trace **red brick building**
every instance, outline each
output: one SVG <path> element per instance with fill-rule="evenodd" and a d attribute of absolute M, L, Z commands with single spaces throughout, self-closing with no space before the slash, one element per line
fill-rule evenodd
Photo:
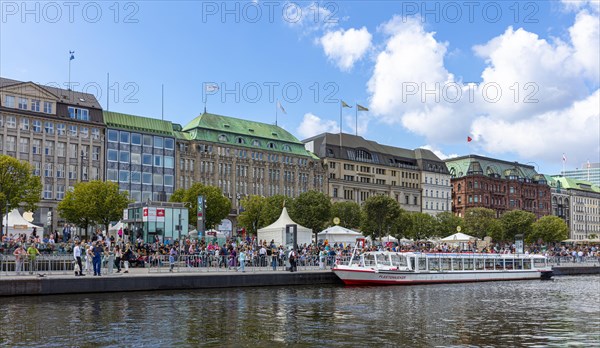
<path fill-rule="evenodd" d="M 464 216 L 466 209 L 477 207 L 489 208 L 496 211 L 496 216 L 500 217 L 504 212 L 517 209 L 527 211 L 535 214 L 537 218 L 547 215 L 551 215 L 551 192 L 544 176 L 536 172 L 533 166 L 474 155 L 470 155 L 449 159 L 445 161 L 451 176 L 452 192 L 452 209 L 455 215 Z"/>

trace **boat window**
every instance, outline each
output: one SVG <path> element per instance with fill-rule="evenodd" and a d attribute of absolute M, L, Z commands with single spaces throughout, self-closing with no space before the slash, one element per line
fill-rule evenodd
<path fill-rule="evenodd" d="M 505 259 L 505 270 L 510 270 L 514 269 L 514 265 L 513 261 L 515 260 L 511 259 Z"/>
<path fill-rule="evenodd" d="M 451 270 L 451 259 L 449 258 L 442 258 L 440 259 L 441 263 L 440 266 L 441 270 L 447 271 Z"/>
<path fill-rule="evenodd" d="M 432 271 L 439 271 L 440 267 L 439 269 L 440 262 L 439 264 L 439 259 L 435 258 L 430 258 L 429 261 L 429 270 Z"/>
<path fill-rule="evenodd" d="M 473 270 L 474 268 L 474 263 L 472 258 L 466 258 L 463 260 L 464 264 L 464 270 Z"/>
<path fill-rule="evenodd" d="M 515 269 L 522 269 L 522 259 L 515 259 L 514 262 Z"/>
<path fill-rule="evenodd" d="M 389 266 L 390 264 L 387 254 L 377 254 L 376 260 L 378 265 L 382 265 Z"/>
<path fill-rule="evenodd" d="M 538 268 L 539 267 L 544 267 L 545 265 L 545 259 L 543 258 L 535 258 L 534 261 L 534 267 Z"/>
<path fill-rule="evenodd" d="M 452 261 L 452 269 L 456 271 L 460 271 L 463 270 L 463 259 L 457 258 L 453 258 Z"/>
<path fill-rule="evenodd" d="M 526 259 L 524 260 L 523 261 L 523 268 L 526 269 L 531 269 L 531 261 L 530 259 Z"/>
<path fill-rule="evenodd" d="M 485 259 L 485 269 L 488 270 L 493 270 L 494 268 L 494 259 Z"/>
<path fill-rule="evenodd" d="M 484 259 L 482 258 L 476 258 L 475 261 L 475 269 L 478 270 L 483 270 L 484 268 Z"/>
<path fill-rule="evenodd" d="M 414 271 L 415 269 L 415 258 L 411 257 L 408 258 L 410 265 L 410 269 Z"/>
<path fill-rule="evenodd" d="M 352 259 L 351 264 L 349 265 L 354 266 L 362 266 L 363 255 L 355 255 Z"/>
<path fill-rule="evenodd" d="M 408 265 L 407 261 L 406 256 L 403 255 L 393 254 L 391 256 L 392 265 L 398 267 L 405 267 Z"/>
<path fill-rule="evenodd" d="M 427 269 L 427 259 L 425 257 L 422 257 L 418 258 L 418 267 L 420 271 L 426 271 Z"/>
<path fill-rule="evenodd" d="M 364 263 L 365 267 L 371 267 L 375 266 L 375 256 L 372 254 L 368 254 L 364 255 Z"/>

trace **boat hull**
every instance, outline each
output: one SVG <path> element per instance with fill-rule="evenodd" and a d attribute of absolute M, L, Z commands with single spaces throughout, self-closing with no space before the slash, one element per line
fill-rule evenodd
<path fill-rule="evenodd" d="M 544 279 L 551 277 L 551 271 L 547 270 L 526 270 L 504 271 L 479 271 L 435 272 L 409 272 L 387 271 L 381 271 L 354 269 L 334 268 L 334 273 L 347 285 L 401 285 L 424 284 L 447 283 L 458 283 L 475 282 L 498 281 Z"/>

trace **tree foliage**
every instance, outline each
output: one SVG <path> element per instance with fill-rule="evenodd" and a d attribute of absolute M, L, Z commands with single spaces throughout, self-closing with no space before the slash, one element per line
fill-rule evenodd
<path fill-rule="evenodd" d="M 520 210 L 513 210 L 507 212 L 503 214 L 500 220 L 503 226 L 504 235 L 503 238 L 504 240 L 511 241 L 515 240 L 515 236 L 522 233 L 525 239 L 532 233 L 532 224 L 536 221 L 536 217 L 533 213 L 527 212 Z"/>
<path fill-rule="evenodd" d="M 67 191 L 63 200 L 59 202 L 57 208 L 59 215 L 69 223 L 73 224 L 85 230 L 87 235 L 88 227 L 94 224 L 93 218 L 95 207 L 92 205 L 91 198 L 90 186 L 82 182 L 75 184 L 74 189 Z"/>
<path fill-rule="evenodd" d="M 437 223 L 436 219 L 432 216 L 428 214 L 419 212 L 412 212 L 406 214 L 410 220 L 410 226 L 405 236 L 416 241 L 419 240 L 425 240 L 431 237 L 436 235 Z"/>
<path fill-rule="evenodd" d="M 464 219 L 464 223 L 466 228 L 466 233 L 482 239 L 486 236 L 494 234 L 497 235 L 502 235 L 502 233 L 496 230 L 502 225 L 499 225 L 496 219 L 494 210 L 485 208 L 471 208 L 466 210 Z"/>
<path fill-rule="evenodd" d="M 267 200 L 264 196 L 252 195 L 243 198 L 241 201 L 241 205 L 244 210 L 238 217 L 238 225 L 245 228 L 247 232 L 253 235 L 256 235 L 258 229 L 266 226 L 266 219 L 264 211 L 267 204 Z"/>
<path fill-rule="evenodd" d="M 464 227 L 464 219 L 458 216 L 457 216 L 450 212 L 441 212 L 436 215 L 437 227 L 436 236 L 442 238 L 449 236 L 457 232 L 457 227 L 459 226 Z"/>
<path fill-rule="evenodd" d="M 194 183 L 189 189 L 179 189 L 174 192 L 170 199 L 171 202 L 183 202 L 189 210 L 189 224 L 197 226 L 197 197 L 200 195 L 204 196 L 206 209 L 204 214 L 205 222 L 205 228 L 208 230 L 219 224 L 222 220 L 228 216 L 231 210 L 231 202 L 228 198 L 224 197 L 221 190 L 217 187 L 204 185 L 200 183 Z"/>
<path fill-rule="evenodd" d="M 568 227 L 565 221 L 556 216 L 544 216 L 532 224 L 532 231 L 526 238 L 526 242 L 530 243 L 534 243 L 540 240 L 546 243 L 563 241 L 568 238 Z"/>
<path fill-rule="evenodd" d="M 300 194 L 297 198 L 293 200 L 293 204 L 292 219 L 299 224 L 312 230 L 315 235 L 315 240 L 318 233 L 322 231 L 326 227 L 331 215 L 331 203 L 328 197 L 324 193 L 312 190 Z"/>
<path fill-rule="evenodd" d="M 401 215 L 401 209 L 398 203 L 393 199 L 387 196 L 381 195 L 376 195 L 368 198 L 364 203 L 361 217 L 361 229 L 364 235 L 369 235 L 377 239 L 392 233 L 395 227 L 397 227 L 398 219 Z"/>
<path fill-rule="evenodd" d="M 8 207 L 9 211 L 22 205 L 25 210 L 33 211 L 37 209 L 37 203 L 41 200 L 42 186 L 40 178 L 32 174 L 32 167 L 27 163 L 16 159 L 10 156 L 0 155 L 0 210 L 4 211 Z"/>
<path fill-rule="evenodd" d="M 333 218 L 338 217 L 340 221 L 339 225 L 346 228 L 351 229 L 356 229 L 360 227 L 360 222 L 361 208 L 359 204 L 355 202 L 336 202 L 332 204 L 331 211 L 331 218 L 330 223 L 333 223 Z"/>

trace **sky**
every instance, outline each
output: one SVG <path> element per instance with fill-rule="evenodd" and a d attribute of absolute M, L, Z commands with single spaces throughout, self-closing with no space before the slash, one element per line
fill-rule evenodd
<path fill-rule="evenodd" d="M 425 146 L 442 158 L 476 154 L 534 165 L 538 171 L 549 175 L 585 166 L 586 161 L 600 162 L 600 0 L 513 1 L 355 1 L 288 2 L 255 0 L 251 1 L 30 2 L 0 1 L 0 76 L 50 85 L 70 86 L 75 90 L 94 94 L 105 110 L 166 119 L 184 126 L 206 108 L 208 112 L 268 123 L 276 123 L 302 140 L 326 131 L 339 132 L 355 133 L 383 144 L 412 149 Z M 370 110 L 356 112 L 357 103 Z M 340 108 L 341 100 L 353 108 Z"/>

